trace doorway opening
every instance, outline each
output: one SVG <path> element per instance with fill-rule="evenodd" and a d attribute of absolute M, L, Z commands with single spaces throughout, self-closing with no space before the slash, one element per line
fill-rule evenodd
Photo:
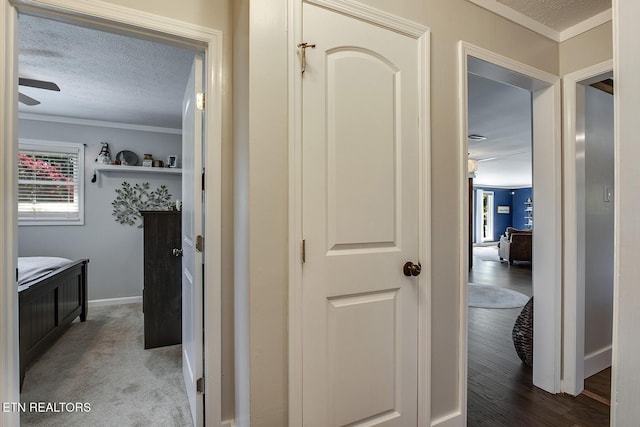
<path fill-rule="evenodd" d="M 564 77 L 564 103 L 565 113 L 564 142 L 565 159 L 564 166 L 564 199 L 565 221 L 564 228 L 565 288 L 564 321 L 565 326 L 563 370 L 564 374 L 564 391 L 572 395 L 586 394 L 608 404 L 610 399 L 611 386 L 610 371 L 611 361 L 613 313 L 614 245 L 614 131 L 612 61 L 607 61 Z"/>
<path fill-rule="evenodd" d="M 548 392 L 557 393 L 560 389 L 560 279 L 560 195 L 556 188 L 560 179 L 559 120 L 559 82 L 557 77 L 461 41 L 460 46 L 460 88 L 462 92 L 460 110 L 460 152 L 465 154 L 460 163 L 463 175 L 460 193 L 463 206 L 468 206 L 469 182 L 467 178 L 470 129 L 468 127 L 468 95 L 467 76 L 470 74 L 525 90 L 531 102 L 531 113 L 532 201 L 535 201 L 536 211 L 531 239 L 531 257 L 534 261 L 531 270 L 531 293 L 534 297 L 533 338 L 536 345 L 533 349 L 533 367 L 530 378 L 533 384 Z M 465 330 L 461 337 L 461 346 L 464 350 L 461 372 L 467 372 L 467 307 L 469 302 L 467 273 L 461 271 L 461 309 Z M 460 221 L 463 236 L 468 236 L 468 219 L 465 214 Z M 501 212 L 512 211 L 500 202 L 496 202 L 496 216 L 499 205 Z M 467 380 L 474 380 L 470 366 L 469 373 L 461 387 L 467 387 Z M 463 260 L 467 261 L 468 248 L 461 247 Z M 483 165 L 478 161 L 478 171 Z M 465 270 L 469 263 L 464 263 Z"/>
<path fill-rule="evenodd" d="M 221 100 L 221 60 L 218 56 L 220 39 L 220 33 L 214 30 L 186 25 L 164 17 L 140 13 L 134 10 L 120 6 L 107 10 L 102 10 L 92 6 L 71 5 L 51 11 L 33 7 L 18 10 L 8 3 L 2 9 L 9 27 L 17 30 L 5 32 L 2 43 L 9 51 L 16 52 L 15 56 L 7 55 L 3 63 L 6 69 L 4 85 L 8 91 L 1 113 L 8 123 L 18 123 L 18 113 L 17 109 L 18 91 L 13 85 L 17 78 L 18 63 L 14 63 L 18 56 L 18 12 L 80 24 L 87 27 L 105 29 L 116 34 L 126 34 L 166 43 L 200 52 L 206 57 L 205 78 L 209 92 L 208 105 L 212 107 L 203 112 L 208 124 L 203 133 L 207 146 L 207 152 L 199 156 L 205 165 L 220 170 L 221 126 L 220 104 Z M 220 342 L 220 321 L 214 318 L 220 315 L 220 242 L 213 237 L 208 243 L 209 255 L 204 266 L 204 275 L 208 283 L 208 293 L 204 295 L 202 306 L 207 313 L 218 313 L 209 318 L 212 327 L 204 331 L 204 340 L 206 347 L 204 365 L 220 367 L 220 349 L 213 345 Z M 3 335 L 2 347 L 8 350 L 0 355 L 3 366 L 7 366 L 9 371 L 2 382 L 2 395 L 9 397 L 8 401 L 19 401 L 16 378 L 18 378 L 17 317 L 7 316 L 2 320 L 7 333 Z M 3 254 L 3 265 L 8 266 L 8 271 L 13 271 L 16 264 L 18 244 L 17 219 L 10 214 L 5 224 L 14 224 L 13 229 L 6 225 L 6 250 Z M 220 200 L 211 197 L 203 209 L 203 217 L 214 237 L 219 234 Z M 13 160 L 13 152 L 17 157 L 18 128 L 10 126 L 5 129 L 6 140 L 14 143 L 7 147 L 3 166 L 8 175 L 18 167 Z M 3 309 L 4 313 L 16 313 L 18 299 L 14 280 L 5 280 L 3 284 Z M 207 412 L 211 419 L 220 419 L 220 395 L 215 391 L 207 401 Z M 7 201 L 8 211 L 12 212 L 11 205 L 17 205 L 17 193 L 9 186 L 3 186 L 3 199 Z M 220 195 L 221 179 L 213 174 L 206 177 L 207 188 L 215 195 Z M 215 390 L 220 388 L 217 374 L 213 375 L 208 385 Z M 95 154 L 87 150 L 87 163 L 92 162 Z M 97 182 L 88 185 L 100 186 L 99 177 L 95 177 Z M 206 180 L 197 173 L 198 181 Z M 112 273 L 119 271 L 116 264 Z M 127 23 L 121 22 L 126 15 Z M 17 416 L 12 421 L 18 424 Z M 90 173 L 86 179 L 92 178 Z"/>

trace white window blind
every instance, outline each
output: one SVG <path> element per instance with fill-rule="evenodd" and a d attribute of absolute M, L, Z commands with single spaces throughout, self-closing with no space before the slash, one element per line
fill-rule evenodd
<path fill-rule="evenodd" d="M 25 141 L 21 140 L 19 144 L 18 173 L 18 201 L 19 221 L 20 225 L 78 225 L 83 224 L 83 192 L 84 148 L 83 144 L 62 143 L 43 141 Z"/>

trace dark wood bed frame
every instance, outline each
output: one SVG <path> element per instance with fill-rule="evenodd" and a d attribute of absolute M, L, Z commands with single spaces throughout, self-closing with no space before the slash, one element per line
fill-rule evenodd
<path fill-rule="evenodd" d="M 21 389 L 24 380 L 26 369 L 34 360 L 42 355 L 70 326 L 73 321 L 79 316 L 83 323 L 87 317 L 87 269 L 88 259 L 81 259 L 73 262 L 39 279 L 28 288 L 19 293 L 19 342 L 20 364 L 20 385 Z"/>

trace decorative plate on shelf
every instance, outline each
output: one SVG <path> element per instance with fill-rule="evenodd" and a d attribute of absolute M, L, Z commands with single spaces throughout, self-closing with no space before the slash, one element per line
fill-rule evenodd
<path fill-rule="evenodd" d="M 117 153 L 116 156 L 115 160 L 119 160 L 121 164 L 125 164 L 131 166 L 136 166 L 138 163 L 138 159 L 137 155 L 133 152 L 128 150 L 124 150 Z"/>

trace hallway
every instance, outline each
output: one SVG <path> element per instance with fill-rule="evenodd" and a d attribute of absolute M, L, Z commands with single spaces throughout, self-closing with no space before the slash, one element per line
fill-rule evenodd
<path fill-rule="evenodd" d="M 584 396 L 573 397 L 565 394 L 553 395 L 532 386 L 532 370 L 521 362 L 514 349 L 511 333 L 515 320 L 522 309 L 487 309 L 470 307 L 468 319 L 468 426 L 572 426 L 595 427 L 609 425 L 609 407 Z M 505 287 L 531 296 L 531 263 L 516 263 L 510 267 L 508 263 L 493 259 L 487 248 L 474 249 L 473 268 L 469 275 L 469 282 Z"/>

